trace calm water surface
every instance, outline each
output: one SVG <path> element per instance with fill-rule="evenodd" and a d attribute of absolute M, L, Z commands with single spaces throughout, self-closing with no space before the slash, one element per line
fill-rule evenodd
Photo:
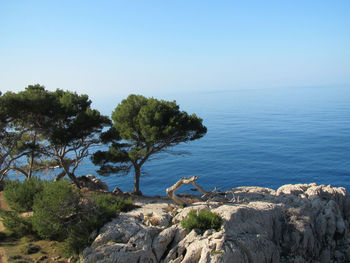
<path fill-rule="evenodd" d="M 172 150 L 182 152 L 191 152 L 186 155 L 178 155 L 160 154 L 144 166 L 144 175 L 141 179 L 141 190 L 148 195 L 165 195 L 165 189 L 182 177 L 195 175 L 199 176 L 199 184 L 208 190 L 217 187 L 224 189 L 240 186 L 261 186 L 275 189 L 284 184 L 305 183 L 315 182 L 321 184 L 343 186 L 350 190 L 350 87 L 324 88 L 313 88 L 265 89 L 240 91 L 218 92 L 185 95 L 175 98 L 183 110 L 191 113 L 194 112 L 203 119 L 208 131 L 206 136 L 197 141 L 177 146 Z M 112 190 L 116 186 L 125 191 L 133 189 L 133 175 L 122 176 L 112 176 L 103 178 Z M 97 169 L 87 160 L 79 170 L 78 174 L 93 173 Z"/>

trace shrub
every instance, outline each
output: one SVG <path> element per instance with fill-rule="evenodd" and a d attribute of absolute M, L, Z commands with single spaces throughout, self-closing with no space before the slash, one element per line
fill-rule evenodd
<path fill-rule="evenodd" d="M 90 221 L 86 218 L 84 218 L 84 220 L 75 225 L 71 227 L 67 237 L 64 242 L 64 249 L 67 256 L 73 255 L 77 255 L 86 247 L 90 244 L 92 240 L 89 240 L 90 233 L 93 232 L 95 228 L 95 223 Z"/>
<path fill-rule="evenodd" d="M 17 181 L 8 184 L 10 196 L 15 204 L 20 207 L 19 203 L 26 199 L 32 199 L 33 216 L 30 218 L 21 217 L 17 211 L 10 211 L 0 210 L 0 215 L 3 219 L 5 227 L 19 236 L 34 234 L 39 235 L 41 238 L 60 241 L 64 241 L 64 247 L 67 255 L 72 255 L 80 253 L 82 249 L 90 244 L 90 233 L 100 228 L 108 221 L 122 211 L 130 211 L 133 207 L 131 198 L 126 200 L 110 194 L 92 194 L 90 198 L 83 198 L 79 190 L 68 181 L 45 182 L 35 179 L 35 183 L 25 184 Z M 21 189 L 19 196 L 24 198 L 18 198 L 22 201 L 17 201 L 14 189 Z M 23 252 L 30 251 L 30 247 L 23 247 Z M 36 192 L 32 189 L 41 189 Z M 36 188 L 34 186 L 41 185 Z"/>
<path fill-rule="evenodd" d="M 12 232 L 12 234 L 18 237 L 24 236 L 25 235 L 29 235 L 34 233 L 33 228 L 30 217 L 21 217 L 17 212 L 11 211 L 7 211 L 1 208 L 0 209 L 0 215 L 2 219 L 3 224 L 6 229 Z"/>
<path fill-rule="evenodd" d="M 194 229 L 200 233 L 202 234 L 205 231 L 209 229 L 214 229 L 217 231 L 219 230 L 222 224 L 222 218 L 217 214 L 205 209 L 203 209 L 198 212 L 194 210 L 191 210 L 187 216 L 181 221 L 181 226 L 185 228 L 190 230 Z"/>
<path fill-rule="evenodd" d="M 39 240 L 37 239 L 38 237 L 34 235 L 27 235 L 20 238 L 21 243 L 30 243 L 34 241 Z"/>
<path fill-rule="evenodd" d="M 127 199 L 124 199 L 120 197 L 115 196 L 111 194 L 100 194 L 94 193 L 96 194 L 92 194 L 92 199 L 95 206 L 98 211 L 99 215 L 99 219 L 106 222 L 107 221 L 114 217 L 120 212 L 125 212 L 131 210 L 133 207 L 132 200 L 131 198 Z"/>
<path fill-rule="evenodd" d="M 23 212 L 32 211 L 33 206 L 33 202 L 36 194 L 40 193 L 43 189 L 44 182 L 38 178 L 34 177 L 21 182 L 18 180 L 11 180 L 6 181 L 4 191 L 4 195 L 7 202 L 11 209 L 19 212 Z"/>
<path fill-rule="evenodd" d="M 112 218 L 114 218 L 119 212 L 123 211 L 127 211 L 132 210 L 133 206 L 131 198 L 125 200 L 119 197 L 117 197 L 111 194 L 99 193 L 101 194 L 95 193 L 91 195 L 91 202 L 85 202 L 82 206 L 82 217 L 80 217 L 80 221 L 74 225 L 72 225 L 70 229 L 67 237 L 65 241 L 65 250 L 69 255 L 74 254 L 79 254 L 82 250 L 84 248 L 89 245 L 92 240 L 90 240 L 90 234 L 95 230 L 97 230 L 103 226 L 107 222 Z"/>
<path fill-rule="evenodd" d="M 79 203 L 80 199 L 80 192 L 73 186 L 66 181 L 56 181 L 44 185 L 43 191 L 35 196 L 33 208 L 34 214 L 32 220 L 34 229 L 37 231 L 40 237 L 55 240 L 61 241 L 68 237 L 70 226 L 74 225 L 78 219 L 77 217 L 80 211 Z"/>

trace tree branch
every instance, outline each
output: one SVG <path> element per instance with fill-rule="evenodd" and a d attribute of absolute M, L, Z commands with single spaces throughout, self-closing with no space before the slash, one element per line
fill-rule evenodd
<path fill-rule="evenodd" d="M 198 178 L 197 176 L 191 176 L 193 177 L 182 178 L 172 186 L 166 189 L 166 192 L 167 194 L 176 204 L 185 206 L 189 204 L 184 200 L 179 197 L 175 194 L 175 191 L 185 184 L 190 184 L 190 183 L 194 185 L 198 191 L 202 192 L 205 196 L 206 195 L 209 193 L 206 191 L 195 182 Z"/>

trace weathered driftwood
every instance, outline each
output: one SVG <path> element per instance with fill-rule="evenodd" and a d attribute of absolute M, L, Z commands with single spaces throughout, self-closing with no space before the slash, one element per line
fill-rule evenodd
<path fill-rule="evenodd" d="M 202 197 L 204 197 L 211 193 L 206 191 L 195 182 L 198 178 L 197 176 L 191 176 L 193 177 L 182 178 L 172 186 L 166 189 L 166 192 L 167 194 L 176 204 L 186 206 L 188 203 L 184 200 L 175 194 L 175 191 L 185 184 L 191 184 L 196 187 L 196 189 L 204 194 Z"/>

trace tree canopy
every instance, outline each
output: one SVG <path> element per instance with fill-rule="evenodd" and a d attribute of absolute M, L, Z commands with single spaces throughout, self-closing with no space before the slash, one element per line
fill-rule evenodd
<path fill-rule="evenodd" d="M 21 132 L 21 138 L 18 142 L 12 152 L 20 152 L 26 156 L 26 160 L 20 159 L 24 164 L 17 164 L 12 166 L 12 168 L 23 173 L 30 179 L 32 173 L 44 169 L 51 169 L 58 168 L 62 169 L 59 178 L 66 174 L 77 184 L 74 172 L 82 160 L 89 154 L 88 150 L 93 145 L 99 143 L 99 134 L 105 125 L 110 125 L 110 121 L 108 117 L 102 115 L 96 110 L 90 108 L 91 102 L 87 95 L 79 95 L 75 92 L 65 91 L 58 89 L 55 91 L 49 91 L 38 84 L 28 86 L 25 90 L 17 93 L 7 92 L 1 97 L 1 106 L 4 110 L 4 114 L 12 113 L 11 120 L 12 128 L 7 128 L 14 132 Z"/>
<path fill-rule="evenodd" d="M 11 131 L 18 139 L 16 146 L 12 151 L 12 154 L 21 154 L 24 158 L 16 158 L 16 162 L 13 162 L 12 169 L 24 174 L 27 178 L 31 177 L 33 173 L 39 171 L 44 168 L 42 164 L 47 168 L 47 160 L 43 160 L 47 157 L 42 154 L 40 149 L 43 147 L 44 140 L 43 136 L 45 127 L 47 128 L 54 113 L 53 109 L 55 108 L 55 97 L 50 92 L 46 91 L 44 87 L 37 84 L 38 85 L 30 85 L 23 91 L 17 93 L 11 92 L 6 92 L 1 98 L 1 104 L 3 109 L 3 113 L 7 115 L 7 131 Z"/>
<path fill-rule="evenodd" d="M 175 101 L 168 101 L 149 98 L 139 95 L 130 95 L 117 106 L 112 114 L 113 127 L 106 132 L 102 134 L 101 138 L 106 143 L 110 143 L 110 148 L 106 151 L 99 151 L 94 154 L 92 159 L 95 164 L 100 166 L 99 174 L 106 175 L 113 173 L 128 172 L 132 167 L 135 171 L 134 192 L 141 195 L 139 185 L 142 165 L 153 155 L 163 151 L 167 148 L 174 146 L 182 142 L 189 142 L 203 137 L 206 133 L 207 129 L 202 123 L 202 119 L 198 117 L 194 114 L 190 115 L 180 109 Z"/>
<path fill-rule="evenodd" d="M 16 150 L 19 142 L 22 136 L 22 132 L 15 130 L 14 124 L 12 116 L 12 112 L 4 105 L 3 100 L 0 92 L 0 153 L 0 181 L 2 181 L 7 174 L 10 169 L 12 164 L 18 159 L 25 155 L 24 154 Z"/>

